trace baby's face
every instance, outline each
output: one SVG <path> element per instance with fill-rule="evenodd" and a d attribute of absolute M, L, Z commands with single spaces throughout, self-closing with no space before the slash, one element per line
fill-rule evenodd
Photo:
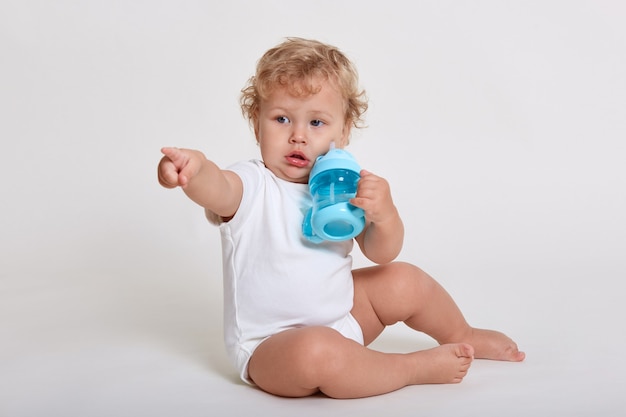
<path fill-rule="evenodd" d="M 346 145 L 351 126 L 345 121 L 345 101 L 341 94 L 328 81 L 320 81 L 321 90 L 314 94 L 302 97 L 292 96 L 286 88 L 277 89 L 265 100 L 260 103 L 258 117 L 254 127 L 262 158 L 267 168 L 280 178 L 290 182 L 303 183 L 308 182 L 309 174 L 317 156 L 328 152 L 332 140 L 338 148 Z"/>

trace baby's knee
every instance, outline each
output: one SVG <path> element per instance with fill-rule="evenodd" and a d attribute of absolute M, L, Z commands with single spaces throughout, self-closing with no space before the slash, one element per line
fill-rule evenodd
<path fill-rule="evenodd" d="M 432 278 L 420 268 L 412 264 L 405 262 L 395 262 L 388 265 L 393 269 L 389 275 L 394 286 L 399 293 L 406 294 L 412 291 L 418 286 L 423 289 L 424 286 L 427 286 L 433 282 Z"/>
<path fill-rule="evenodd" d="M 406 262 L 400 261 L 396 261 L 389 264 L 390 267 L 394 269 L 395 274 L 400 275 L 407 276 L 411 276 L 423 274 L 423 271 L 418 267 L 413 264 Z"/>
<path fill-rule="evenodd" d="M 339 332 L 331 328 L 322 326 L 315 326 L 313 327 L 303 328 L 300 336 L 297 342 L 298 349 L 301 353 L 303 359 L 313 362 L 327 359 L 329 355 L 332 355 L 333 347 L 338 339 L 343 337 Z"/>
<path fill-rule="evenodd" d="M 329 363 L 329 359 L 336 355 L 338 343 L 342 343 L 343 336 L 333 328 L 321 327 L 315 327 L 303 328 L 298 338 L 294 339 L 294 343 L 292 347 L 293 361 L 294 372 L 300 376 L 303 380 L 312 383 L 319 381 L 322 376 L 321 374 L 328 372 L 327 364 Z"/>

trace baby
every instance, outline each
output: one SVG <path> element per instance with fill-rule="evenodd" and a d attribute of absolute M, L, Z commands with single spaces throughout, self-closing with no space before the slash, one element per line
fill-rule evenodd
<path fill-rule="evenodd" d="M 365 229 L 352 240 L 312 243 L 302 235 L 302 218 L 312 203 L 307 184 L 315 158 L 327 152 L 332 142 L 340 149 L 348 145 L 351 129 L 360 127 L 367 104 L 363 90 L 359 90 L 357 73 L 351 61 L 337 48 L 314 40 L 290 38 L 263 54 L 241 97 L 242 111 L 252 125 L 262 160 L 241 161 L 223 170 L 197 150 L 165 148 L 157 170 L 160 184 L 167 188 L 181 187 L 189 198 L 204 208 L 208 219 L 219 226 L 222 239 L 225 336 L 226 349 L 243 380 L 273 394 L 288 397 L 308 396 L 320 392 L 335 398 L 357 398 L 387 393 L 411 384 L 460 383 L 475 358 L 522 362 L 525 356 L 510 338 L 499 332 L 471 327 L 449 294 L 430 276 L 412 264 L 394 261 L 403 245 L 404 228 L 386 179 L 362 169 L 356 196 L 350 202 L 365 211 Z M 441 345 L 434 348 L 405 354 L 378 352 L 366 347 L 388 326 L 401 321 L 414 330 L 428 334 Z M 351 252 L 355 241 L 374 266 L 352 270 Z"/>

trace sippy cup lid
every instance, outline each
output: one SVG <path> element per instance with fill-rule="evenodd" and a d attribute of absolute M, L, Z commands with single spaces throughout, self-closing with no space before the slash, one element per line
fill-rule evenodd
<path fill-rule="evenodd" d="M 310 173 L 310 181 L 312 181 L 316 175 L 324 171 L 335 169 L 351 170 L 359 174 L 361 169 L 359 165 L 351 154 L 343 149 L 335 148 L 334 142 L 332 142 L 329 151 L 324 155 L 317 157 L 316 161 Z"/>

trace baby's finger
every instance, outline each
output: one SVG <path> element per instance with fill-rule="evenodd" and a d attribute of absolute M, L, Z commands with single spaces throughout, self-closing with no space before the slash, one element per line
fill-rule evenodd
<path fill-rule="evenodd" d="M 380 188 L 380 184 L 375 178 L 371 177 L 365 177 L 367 178 L 362 178 L 359 182 L 357 186 L 357 196 L 362 197 L 374 198 L 377 193 L 378 195 Z"/>
<path fill-rule="evenodd" d="M 165 155 L 171 158 L 173 158 L 176 154 L 178 150 L 177 148 L 173 147 L 163 147 L 162 149 L 161 147 L 161 152 Z"/>
<path fill-rule="evenodd" d="M 366 197 L 357 196 L 349 200 L 349 203 L 364 210 L 364 211 L 368 211 L 369 209 L 372 205 L 372 201 L 371 199 Z"/>
<path fill-rule="evenodd" d="M 159 166 L 158 173 L 158 177 L 159 183 L 163 186 L 167 188 L 173 188 L 179 185 L 178 175 L 178 171 L 172 162 L 172 161 L 167 158 L 163 158 L 163 159 Z"/>
<path fill-rule="evenodd" d="M 173 147 L 165 147 L 161 149 L 161 152 L 171 160 L 177 169 L 181 169 L 188 161 L 189 158 L 187 156 L 181 149 Z"/>

